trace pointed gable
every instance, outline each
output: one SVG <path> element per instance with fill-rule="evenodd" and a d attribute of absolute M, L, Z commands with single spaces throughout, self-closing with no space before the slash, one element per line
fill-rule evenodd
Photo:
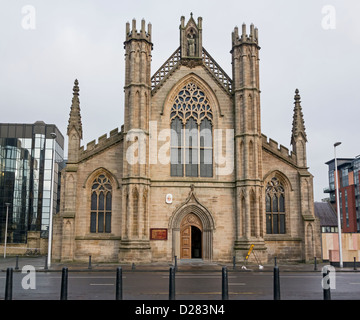
<path fill-rule="evenodd" d="M 193 15 L 191 12 L 191 16 L 187 24 L 185 26 L 185 17 L 183 16 L 181 17 L 180 34 L 180 42 L 181 58 L 200 59 L 202 58 L 202 19 L 200 16 L 198 19 L 198 23 L 196 23 L 193 17 Z"/>
<path fill-rule="evenodd" d="M 232 91 L 232 80 L 226 73 L 217 63 L 205 49 L 202 44 L 202 18 L 199 16 L 196 24 L 192 14 L 189 20 L 185 25 L 185 17 L 181 16 L 180 33 L 180 46 L 154 74 L 151 79 L 152 91 L 154 94 L 180 66 L 185 66 L 191 69 L 197 66 L 203 66 L 207 71 L 228 94 L 231 95 Z"/>

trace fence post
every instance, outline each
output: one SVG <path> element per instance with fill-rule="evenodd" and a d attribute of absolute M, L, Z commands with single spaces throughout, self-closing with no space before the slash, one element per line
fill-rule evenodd
<path fill-rule="evenodd" d="M 13 282 L 13 269 L 11 268 L 7 268 L 6 277 L 5 294 L 5 300 L 12 300 L 12 296 Z"/>
<path fill-rule="evenodd" d="M 173 267 L 171 267 L 169 271 L 169 300 L 175 300 L 175 268 Z"/>
<path fill-rule="evenodd" d="M 120 267 L 117 268 L 116 279 L 116 300 L 123 300 L 123 296 L 122 281 L 122 268 Z"/>
<path fill-rule="evenodd" d="M 275 264 L 274 271 L 274 289 L 273 287 L 274 293 L 274 300 L 280 300 L 280 284 L 279 267 L 276 265 Z"/>
<path fill-rule="evenodd" d="M 68 268 L 64 267 L 62 270 L 61 290 L 60 296 L 60 300 L 67 300 L 68 290 Z"/>
<path fill-rule="evenodd" d="M 18 262 L 19 258 L 18 254 L 16 257 L 16 261 L 15 270 L 19 270 Z"/>
<path fill-rule="evenodd" d="M 224 267 L 222 269 L 222 300 L 227 300 L 229 299 L 228 292 L 228 278 L 227 269 L 228 268 Z"/>

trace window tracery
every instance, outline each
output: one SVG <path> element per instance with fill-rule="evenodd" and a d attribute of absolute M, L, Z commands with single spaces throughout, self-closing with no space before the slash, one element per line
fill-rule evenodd
<path fill-rule="evenodd" d="M 285 234 L 286 232 L 285 213 L 286 215 L 285 200 L 285 190 L 281 182 L 275 177 L 268 182 L 266 189 L 265 197 L 266 207 L 266 230 L 267 234 Z"/>
<path fill-rule="evenodd" d="M 206 177 L 213 177 L 213 153 L 212 126 L 213 114 L 208 100 L 204 92 L 195 84 L 191 82 L 182 88 L 176 97 L 170 113 L 171 127 L 171 176 Z"/>
<path fill-rule="evenodd" d="M 112 188 L 110 180 L 106 176 L 102 174 L 97 177 L 93 182 L 91 190 L 91 203 L 90 226 L 90 233 L 111 233 L 111 224 L 112 202 Z"/>
<path fill-rule="evenodd" d="M 206 118 L 212 122 L 213 114 L 208 100 L 205 94 L 197 85 L 193 83 L 189 83 L 179 92 L 175 99 L 174 104 L 171 110 L 170 119 L 172 120 L 178 116 L 184 125 L 192 117 L 199 125 L 202 120 Z"/>

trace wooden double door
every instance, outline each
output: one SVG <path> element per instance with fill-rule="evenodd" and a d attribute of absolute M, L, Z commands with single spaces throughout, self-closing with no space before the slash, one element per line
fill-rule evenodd
<path fill-rule="evenodd" d="M 181 237 L 180 242 L 180 247 L 181 259 L 202 259 L 202 224 L 200 220 L 196 215 L 191 213 L 186 216 L 183 220 L 181 224 L 180 237 Z"/>

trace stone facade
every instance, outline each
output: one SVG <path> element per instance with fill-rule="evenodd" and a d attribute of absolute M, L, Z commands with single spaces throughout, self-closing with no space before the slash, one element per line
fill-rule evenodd
<path fill-rule="evenodd" d="M 87 144 L 86 149 L 80 146 L 82 135 L 78 81 L 75 82 L 68 129 L 68 161 L 62 175 L 61 211 L 54 219 L 53 259 L 60 261 L 86 261 L 90 255 L 94 261 L 102 262 L 109 261 L 132 262 L 172 261 L 176 255 L 180 259 L 200 258 L 206 261 L 231 261 L 235 255 L 237 261 L 243 262 L 250 247 L 254 243 L 254 249 L 249 261 L 255 258 L 264 263 L 273 258 L 292 260 L 310 260 L 320 255 L 319 225 L 314 215 L 313 198 L 313 178 L 308 170 L 306 160 L 306 135 L 299 92 L 295 94 L 293 129 L 291 137 L 292 151 L 262 134 L 260 113 L 259 58 L 258 31 L 252 24 L 248 35 L 244 24 L 241 33 L 235 27 L 232 37 L 232 79 L 228 76 L 203 47 L 202 38 L 202 17 L 195 21 L 192 14 L 188 22 L 182 16 L 180 28 L 180 46 L 156 73 L 151 77 L 152 27 L 142 20 L 140 32 L 136 30 L 136 20 L 126 26 L 125 49 L 125 119 L 122 127 Z"/>

